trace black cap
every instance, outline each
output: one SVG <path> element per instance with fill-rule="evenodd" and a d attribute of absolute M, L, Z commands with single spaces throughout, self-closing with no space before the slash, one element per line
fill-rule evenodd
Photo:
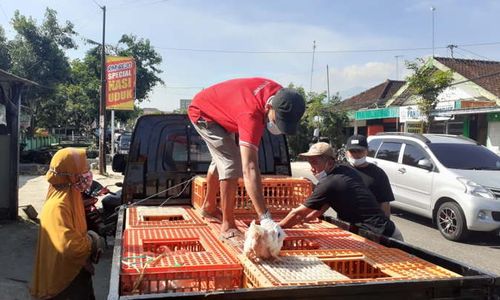
<path fill-rule="evenodd" d="M 368 149 L 368 146 L 366 137 L 363 135 L 352 135 L 348 140 L 347 139 L 346 150 L 364 150 Z"/>
<path fill-rule="evenodd" d="M 278 91 L 272 100 L 272 106 L 276 113 L 276 124 L 278 128 L 282 133 L 290 135 L 296 134 L 299 121 L 304 113 L 305 109 L 305 102 L 303 96 L 294 89 L 288 88 L 283 88 Z"/>

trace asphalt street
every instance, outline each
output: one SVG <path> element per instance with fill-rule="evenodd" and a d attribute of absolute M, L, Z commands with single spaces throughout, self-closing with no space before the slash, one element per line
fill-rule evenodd
<path fill-rule="evenodd" d="M 500 237 L 492 234 L 478 233 L 473 236 L 465 243 L 459 243 L 446 240 L 433 225 L 431 220 L 417 215 L 393 209 L 391 218 L 403 234 L 406 242 L 412 245 L 441 255 L 458 261 L 462 263 L 487 272 L 500 275 Z M 309 169 L 309 164 L 306 162 L 294 162 L 292 165 L 292 175 L 295 177 L 306 177 L 315 180 Z M 333 211 L 326 212 L 334 214 Z"/>

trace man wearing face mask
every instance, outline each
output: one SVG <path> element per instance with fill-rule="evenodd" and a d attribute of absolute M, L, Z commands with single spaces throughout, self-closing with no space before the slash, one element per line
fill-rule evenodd
<path fill-rule="evenodd" d="M 338 219 L 355 225 L 363 229 L 400 240 L 404 239 L 395 225 L 383 212 L 376 201 L 374 196 L 365 185 L 358 172 L 349 166 L 340 164 L 336 165 L 336 157 L 334 149 L 328 143 L 320 142 L 311 146 L 308 152 L 299 155 L 305 157 L 311 165 L 311 171 L 319 181 L 311 196 L 306 200 L 304 204 L 292 210 L 279 224 L 283 228 L 290 228 L 297 224 L 314 220 L 324 213 L 330 206 L 336 211 Z"/>
<path fill-rule="evenodd" d="M 374 164 L 367 162 L 366 159 L 368 151 L 368 146 L 366 137 L 362 135 L 353 135 L 348 140 L 346 146 L 346 157 L 349 164 L 358 170 L 363 180 L 367 186 L 374 195 L 382 210 L 383 210 L 387 217 L 390 217 L 390 202 L 395 200 L 389 181 L 388 177 L 382 169 Z"/>
<path fill-rule="evenodd" d="M 226 81 L 207 88 L 197 94 L 188 109 L 188 115 L 196 130 L 207 144 L 212 157 L 212 161 L 207 174 L 207 195 L 202 208 L 202 214 L 208 219 L 218 219 L 222 216 L 221 238 L 229 238 L 241 234 L 236 227 L 233 211 L 238 178 L 243 175 L 246 190 L 263 225 L 267 224 L 269 228 L 281 230 L 271 218 L 264 201 L 258 159 L 258 152 L 260 140 L 266 127 L 273 134 L 295 134 L 300 120 L 305 110 L 305 100 L 295 89 L 285 88 L 271 80 L 263 78 L 243 78 Z M 220 189 L 222 213 L 217 207 L 216 195 Z M 239 137 L 236 142 L 236 133 Z"/>

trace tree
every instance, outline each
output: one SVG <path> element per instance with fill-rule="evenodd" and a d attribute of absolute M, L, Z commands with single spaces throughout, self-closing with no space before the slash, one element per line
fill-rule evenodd
<path fill-rule="evenodd" d="M 44 20 L 39 27 L 34 19 L 25 17 L 16 11 L 12 21 L 13 28 L 17 33 L 14 39 L 8 43 L 9 53 L 11 61 L 10 71 L 15 74 L 39 83 L 41 87 L 30 89 L 27 96 L 28 101 L 27 105 L 32 113 L 32 131 L 36 127 L 54 127 L 64 119 L 64 103 L 59 102 L 56 96 L 59 84 L 68 82 L 70 75 L 70 66 L 64 51 L 68 49 L 76 49 L 76 44 L 73 39 L 75 35 L 72 24 L 68 21 L 63 25 L 58 24 L 56 11 L 47 8 Z"/>
<path fill-rule="evenodd" d="M 9 52 L 8 44 L 5 35 L 4 29 L 0 26 L 0 69 L 5 70 L 9 70 L 11 65 L 11 60 Z"/>
<path fill-rule="evenodd" d="M 439 70 L 428 63 L 426 65 L 423 59 L 418 59 L 413 62 L 407 61 L 406 64 L 407 68 L 413 71 L 413 74 L 407 77 L 408 87 L 411 92 L 421 97 L 416 102 L 421 113 L 425 118 L 425 131 L 429 132 L 432 122 L 434 118 L 431 114 L 438 102 L 437 98 L 442 91 L 449 86 L 453 79 L 453 74 L 451 70 L 445 71 Z"/>
<path fill-rule="evenodd" d="M 340 98 L 337 94 L 328 100 L 325 92 L 319 94 L 312 92 L 306 95 L 303 88 L 300 87 L 296 89 L 303 95 L 306 100 L 307 106 L 304 115 L 299 124 L 299 129 L 297 135 L 288 137 L 288 142 L 290 149 L 291 155 L 295 156 L 302 152 L 308 151 L 309 145 L 313 140 L 313 133 L 315 128 L 319 128 L 321 137 L 326 137 L 335 148 L 339 149 L 345 141 L 343 133 L 343 129 L 348 122 L 348 118 L 345 112 L 336 109 L 336 104 L 340 102 Z M 293 87 L 292 83 L 289 87 Z"/>

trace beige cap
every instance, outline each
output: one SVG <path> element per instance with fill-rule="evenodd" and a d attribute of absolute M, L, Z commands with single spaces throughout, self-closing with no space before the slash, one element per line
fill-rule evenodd
<path fill-rule="evenodd" d="M 309 157 L 314 156 L 319 156 L 323 155 L 328 156 L 334 159 L 336 158 L 336 154 L 334 150 L 331 146 L 330 144 L 323 142 L 319 142 L 314 144 L 313 144 L 307 152 L 299 154 L 299 156 Z"/>

